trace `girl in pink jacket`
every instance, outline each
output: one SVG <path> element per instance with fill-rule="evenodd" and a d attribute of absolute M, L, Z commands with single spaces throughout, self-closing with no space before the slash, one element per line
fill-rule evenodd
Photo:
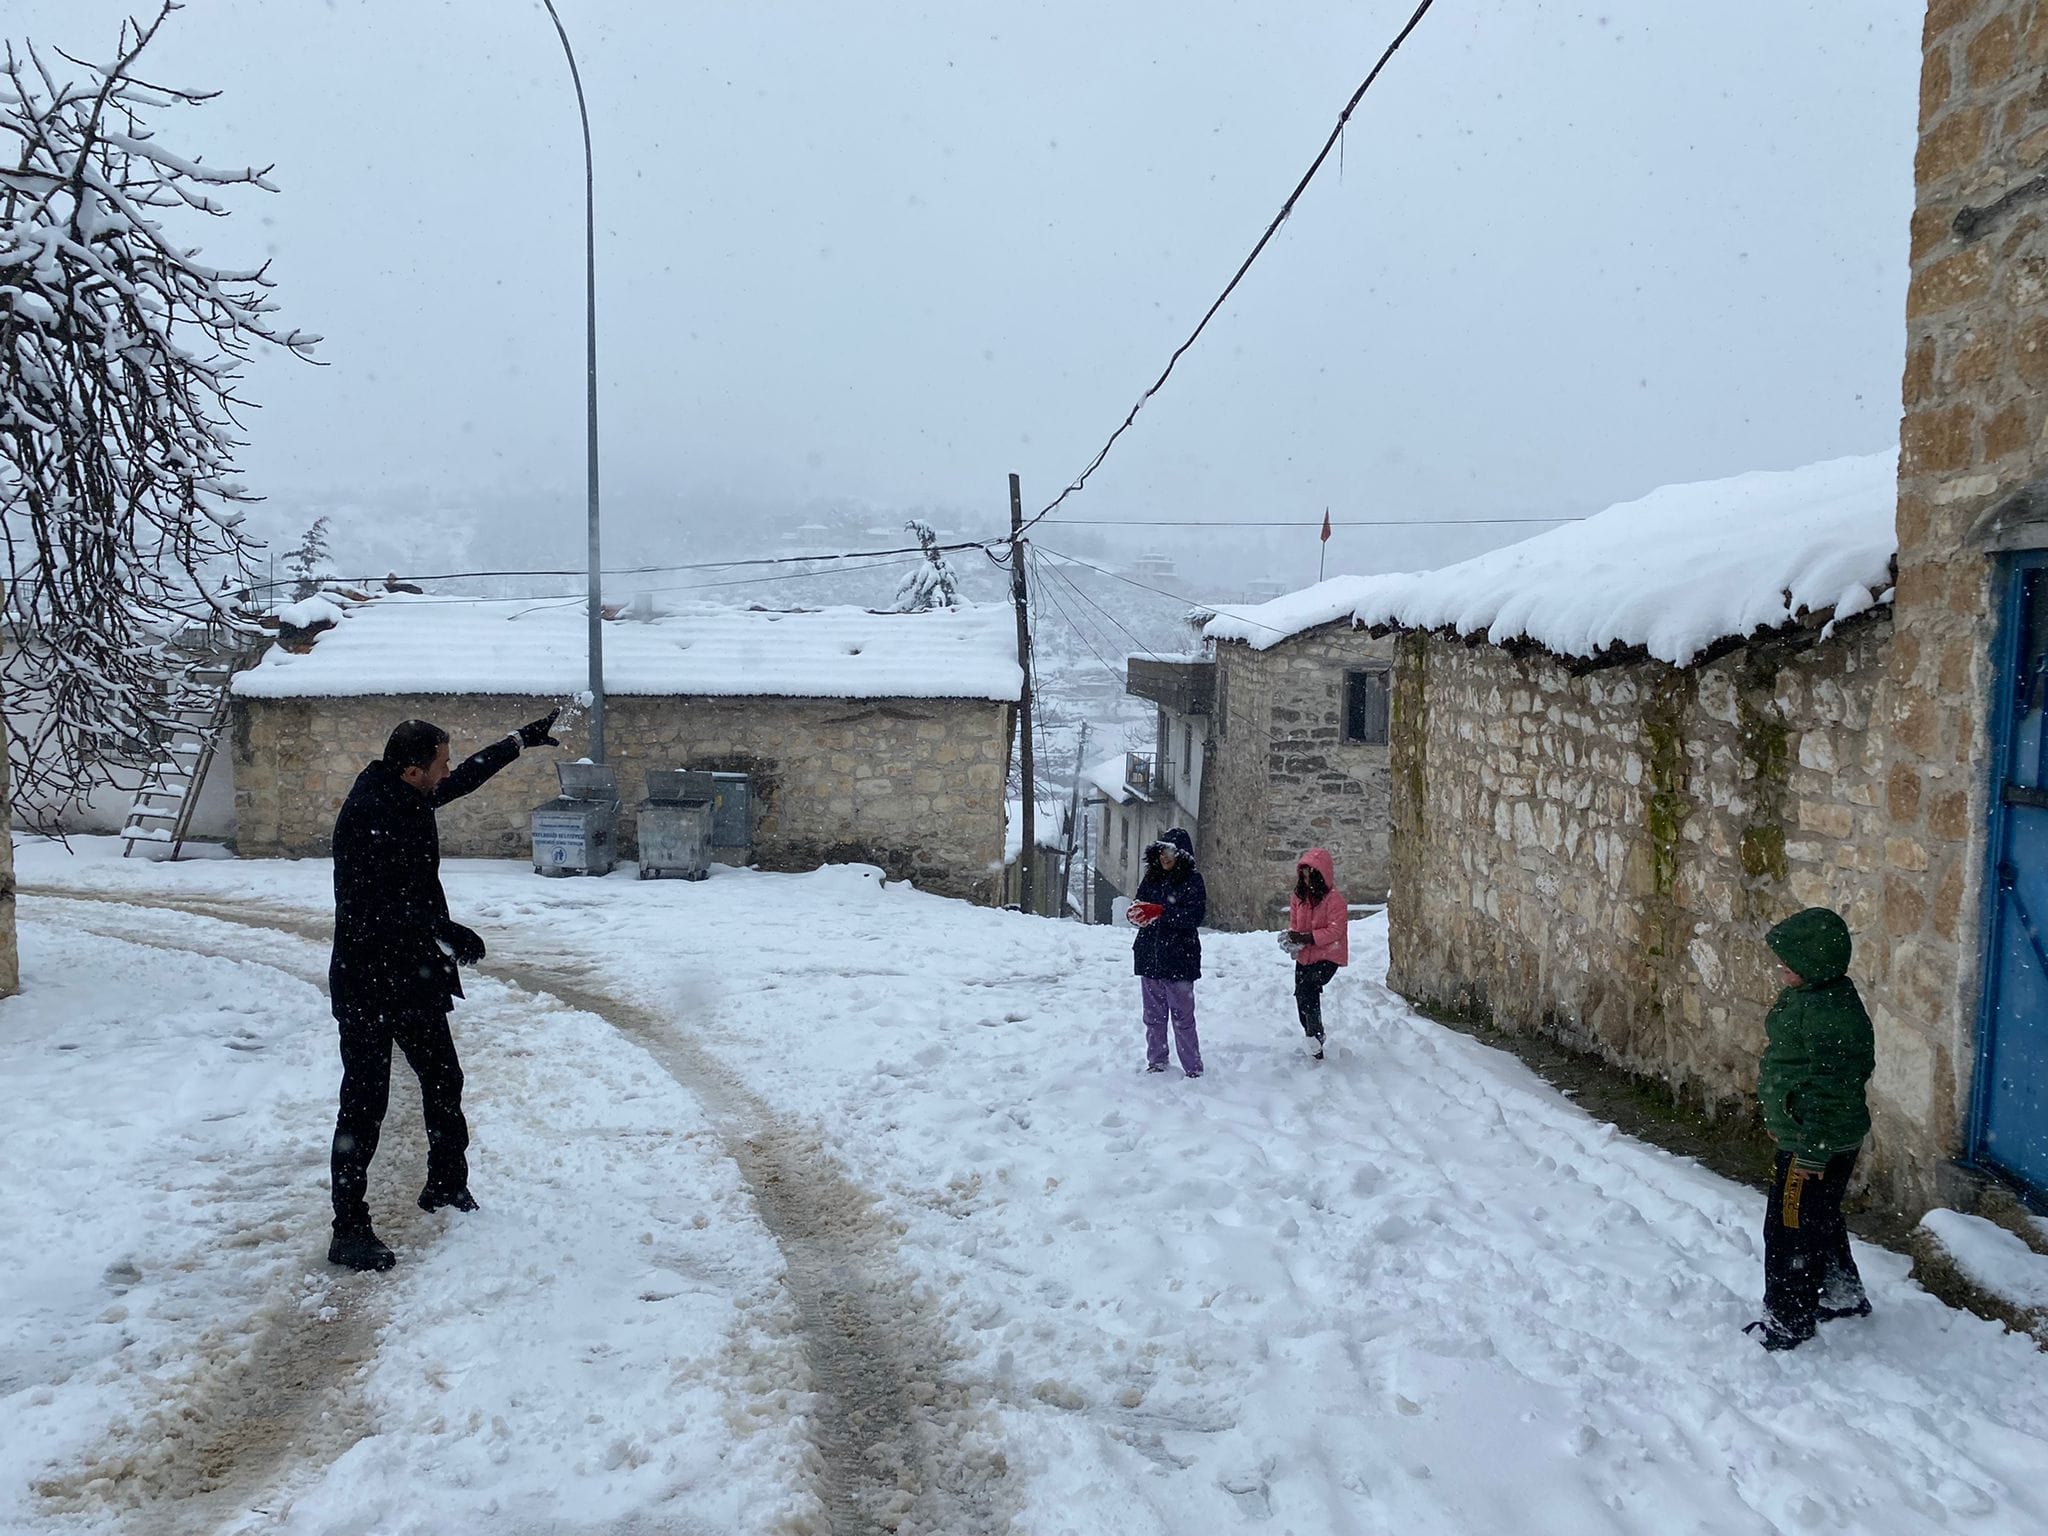
<path fill-rule="evenodd" d="M 1312 1059 L 1322 1059 L 1324 1052 L 1324 1029 L 1321 1004 L 1322 992 L 1341 966 L 1348 964 L 1348 911 L 1344 895 L 1335 887 L 1333 861 L 1327 850 L 1316 847 L 1304 853 L 1298 862 L 1296 887 L 1290 903 L 1289 931 L 1283 942 L 1295 958 L 1295 995 L 1298 1013 Z"/>

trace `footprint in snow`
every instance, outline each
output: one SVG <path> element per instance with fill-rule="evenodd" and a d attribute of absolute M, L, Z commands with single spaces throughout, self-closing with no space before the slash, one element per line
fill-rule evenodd
<path fill-rule="evenodd" d="M 1257 1468 L 1223 1475 L 1218 1481 L 1220 1487 L 1232 1496 L 1241 1515 L 1249 1519 L 1262 1520 L 1271 1518 L 1270 1479 L 1277 1461 L 1269 1457 L 1262 1461 Z"/>

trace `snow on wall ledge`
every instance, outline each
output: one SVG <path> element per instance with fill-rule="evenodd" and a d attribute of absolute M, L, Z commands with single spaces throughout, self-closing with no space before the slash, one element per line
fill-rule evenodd
<path fill-rule="evenodd" d="M 971 607 L 906 615 L 840 607 L 796 612 L 713 609 L 604 624 L 604 675 L 607 694 L 856 698 L 954 698 L 1014 701 L 1022 694 L 1013 618 L 1007 607 Z M 352 609 L 335 628 L 322 632 L 306 654 L 271 647 L 259 664 L 235 677 L 234 693 L 251 698 L 440 694 L 568 696 L 587 686 L 586 615 L 582 605 L 537 607 L 531 599 L 478 602 L 394 593 Z"/>
<path fill-rule="evenodd" d="M 1896 450 L 1708 482 L 1670 486 L 1535 537 L 1435 571 L 1335 578 L 1261 605 L 1222 609 L 1204 634 L 1265 649 L 1305 630 L 1348 618 L 1355 624 L 1479 634 L 1496 644 L 1526 639 L 1558 655 L 1585 657 L 1639 645 L 1654 657 L 1682 667 L 1722 639 L 1778 628 L 1803 610 L 1845 618 L 1889 599 L 1890 563 L 1895 550 Z"/>

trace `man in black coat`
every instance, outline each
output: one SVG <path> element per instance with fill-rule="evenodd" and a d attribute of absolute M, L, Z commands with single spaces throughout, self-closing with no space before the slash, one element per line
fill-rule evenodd
<path fill-rule="evenodd" d="M 363 769 L 339 813 L 333 835 L 335 914 L 329 998 L 338 1023 L 343 1074 L 330 1162 L 334 1219 L 329 1261 L 359 1270 L 389 1270 L 396 1256 L 373 1232 L 365 1192 L 388 1101 L 391 1047 L 396 1042 L 419 1079 L 429 1148 L 428 1179 L 418 1202 L 423 1209 L 477 1209 L 468 1189 L 467 1128 L 461 1107 L 463 1077 L 448 1021 L 453 999 L 464 995 L 456 967 L 482 961 L 486 948 L 477 933 L 452 921 L 441 885 L 435 808 L 478 789 L 527 747 L 558 744 L 550 733 L 556 710 L 450 768 L 448 732 L 426 721 L 409 720 L 394 728 L 381 757 Z"/>

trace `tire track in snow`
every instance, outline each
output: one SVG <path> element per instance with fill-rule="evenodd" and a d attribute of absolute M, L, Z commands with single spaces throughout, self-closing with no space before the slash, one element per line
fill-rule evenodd
<path fill-rule="evenodd" d="M 1010 1528 L 1015 1502 L 987 1388 L 965 1378 L 936 1311 L 894 1260 L 896 1231 L 874 1210 L 872 1197 L 846 1177 L 814 1132 L 787 1124 L 672 1021 L 596 989 L 581 975 L 550 967 L 485 963 L 482 974 L 602 1019 L 641 1047 L 703 1105 L 717 1126 L 785 1260 L 787 1285 L 803 1322 L 805 1355 L 819 1405 L 810 1432 L 816 1454 L 816 1490 L 827 1523 L 815 1536 L 993 1536 Z M 148 910 L 151 906 L 326 942 L 325 926 L 220 899 L 161 899 L 149 904 L 51 890 L 47 894 Z"/>
<path fill-rule="evenodd" d="M 52 1513 L 81 1513 L 97 1507 L 125 1511 L 127 1525 L 150 1536 L 206 1536 L 258 1512 L 282 1483 L 329 1464 L 371 1430 L 360 1385 L 388 1311 L 389 1279 L 328 1270 L 317 1244 L 306 1254 L 306 1269 L 321 1279 L 266 1302 L 247 1320 L 247 1344 L 230 1357 L 203 1361 L 194 1374 L 166 1384 L 171 1395 L 140 1413 L 138 1423 L 115 1431 L 80 1468 L 38 1483 L 36 1490 Z M 231 961 L 271 971 L 325 992 L 325 973 L 169 938 L 150 917 L 151 906 L 128 899 L 24 889 L 37 902 L 81 904 L 73 927 L 137 947 Z M 423 1180 L 427 1155 L 415 1083 L 399 1073 L 381 1152 L 395 1160 L 401 1182 Z M 397 1246 L 416 1252 L 434 1239 L 436 1228 L 409 1203 L 386 1230 Z M 322 934 L 275 920 L 257 925 L 218 913 L 192 914 L 319 939 Z M 135 927 L 87 918 L 94 907 L 139 914 Z"/>
<path fill-rule="evenodd" d="M 495 975 L 605 1020 L 648 1051 L 664 1070 L 699 1098 L 721 1131 L 787 1266 L 786 1281 L 803 1321 L 805 1353 L 819 1405 L 811 1435 L 820 1460 L 817 1491 L 833 1536 L 990 1536 L 1010 1528 L 1014 1501 L 985 1386 L 965 1379 L 940 1317 L 894 1260 L 896 1230 L 874 1210 L 872 1197 L 848 1179 L 814 1132 L 789 1125 L 673 1023 L 554 968 L 485 966 Z"/>

